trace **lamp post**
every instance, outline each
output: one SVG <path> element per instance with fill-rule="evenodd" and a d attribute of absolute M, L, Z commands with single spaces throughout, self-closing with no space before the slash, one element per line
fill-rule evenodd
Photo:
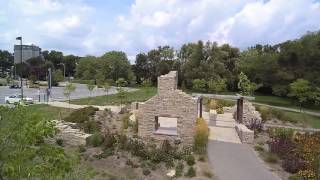
<path fill-rule="evenodd" d="M 64 63 L 60 63 L 57 65 L 62 65 L 64 69 L 64 82 L 65 80 L 65 70 L 66 72 L 65 64 Z"/>
<path fill-rule="evenodd" d="M 22 74 L 22 68 L 23 70 L 22 65 L 22 50 L 23 52 L 22 43 L 22 37 L 17 37 L 16 40 L 20 40 L 20 46 L 21 50 L 20 55 L 20 66 L 21 64 L 20 73 L 20 79 L 21 93 L 22 101 L 23 99 L 23 89 Z"/>

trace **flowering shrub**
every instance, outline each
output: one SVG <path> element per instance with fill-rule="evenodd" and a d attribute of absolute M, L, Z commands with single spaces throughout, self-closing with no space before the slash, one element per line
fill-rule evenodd
<path fill-rule="evenodd" d="M 292 154 L 290 155 L 289 155 L 285 157 L 284 158 L 282 163 L 282 167 L 288 172 L 293 173 L 297 173 L 299 171 L 306 169 L 306 162 L 300 157 L 296 155 Z"/>
<path fill-rule="evenodd" d="M 320 132 L 315 133 L 311 134 L 307 133 L 303 134 L 294 134 L 292 130 L 289 130 L 281 128 L 277 128 L 275 129 L 271 129 L 269 132 L 271 139 L 268 143 L 271 152 L 276 154 L 283 160 L 282 167 L 287 171 L 291 173 L 298 173 L 298 175 L 304 179 L 312 180 L 313 179 L 320 179 Z"/>
<path fill-rule="evenodd" d="M 207 145 L 208 141 L 209 131 L 207 122 L 202 118 L 198 118 L 196 124 L 195 130 L 194 143 L 194 147 L 197 152 L 203 152 L 205 149 Z"/>

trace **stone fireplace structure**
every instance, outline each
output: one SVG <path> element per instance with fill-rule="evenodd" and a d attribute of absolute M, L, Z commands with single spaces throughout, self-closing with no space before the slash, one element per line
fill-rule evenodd
<path fill-rule="evenodd" d="M 140 116 L 139 118 L 138 133 L 139 137 L 145 140 L 150 140 L 152 139 L 161 141 L 162 140 L 168 140 L 173 143 L 181 143 L 185 145 L 193 145 L 194 126 L 197 118 L 199 114 L 198 98 L 195 98 L 183 92 L 177 88 L 177 71 L 172 71 L 167 74 L 158 77 L 158 85 L 157 94 L 153 97 L 145 102 L 133 105 L 139 112 Z"/>

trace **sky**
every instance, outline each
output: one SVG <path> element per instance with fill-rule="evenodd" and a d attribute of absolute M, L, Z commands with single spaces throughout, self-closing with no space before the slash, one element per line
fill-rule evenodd
<path fill-rule="evenodd" d="M 61 51 L 65 54 L 73 54 L 81 56 L 90 55 L 99 56 L 110 50 L 124 51 L 132 62 L 137 53 L 146 52 L 161 45 L 168 45 L 178 48 L 185 43 L 201 40 L 218 42 L 218 44 L 228 43 L 242 49 L 258 44 L 275 44 L 288 40 L 298 38 L 309 31 L 320 31 L 320 0 L 315 0 L 0 0 L 0 49 L 13 51 L 13 44 L 18 43 L 15 38 L 22 35 L 24 44 L 35 44 L 44 49 Z"/>

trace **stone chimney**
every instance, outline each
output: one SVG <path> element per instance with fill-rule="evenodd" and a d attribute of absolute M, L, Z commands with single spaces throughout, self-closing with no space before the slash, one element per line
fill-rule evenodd
<path fill-rule="evenodd" d="M 158 94 L 164 94 L 169 91 L 173 91 L 177 89 L 177 71 L 170 71 L 168 74 L 159 76 L 158 79 Z"/>

